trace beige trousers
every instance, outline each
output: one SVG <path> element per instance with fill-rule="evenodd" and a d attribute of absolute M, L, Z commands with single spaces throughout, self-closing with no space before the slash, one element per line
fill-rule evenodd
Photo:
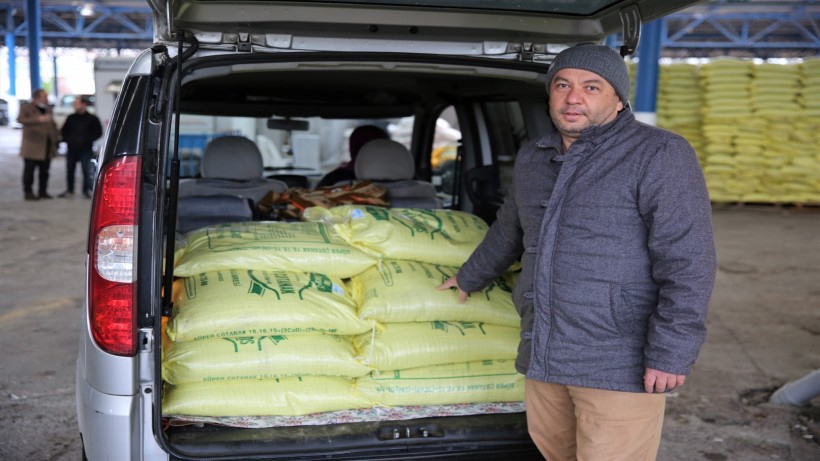
<path fill-rule="evenodd" d="M 665 406 L 665 394 L 657 394 L 622 392 L 561 385 L 527 379 L 525 385 L 525 401 L 529 434 L 541 453 L 550 461 L 655 461 L 660 442 Z"/>

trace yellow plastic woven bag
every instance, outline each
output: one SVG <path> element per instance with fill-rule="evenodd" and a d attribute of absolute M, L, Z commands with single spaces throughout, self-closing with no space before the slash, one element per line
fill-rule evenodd
<path fill-rule="evenodd" d="M 353 296 L 359 306 L 359 318 L 372 319 L 386 323 L 434 321 L 467 321 L 480 322 L 518 327 L 520 323 L 520 318 L 512 302 L 512 290 L 502 277 L 478 293 L 472 293 L 465 303 L 458 302 L 458 297 L 453 291 L 440 291 L 436 289 L 443 281 L 455 275 L 457 268 L 411 261 L 385 260 L 378 265 L 352 278 Z"/>
<path fill-rule="evenodd" d="M 367 374 L 371 369 L 356 360 L 351 338 L 335 335 L 293 336 L 261 335 L 173 343 L 163 352 L 162 375 L 164 380 L 172 384 L 202 381 L 228 381 L 240 379 L 266 379 L 290 376 L 333 376 L 353 378 Z"/>
<path fill-rule="evenodd" d="M 184 279 L 183 290 L 176 294 L 174 310 L 168 329 L 168 336 L 175 341 L 187 341 L 214 338 L 265 335 L 329 334 L 354 335 L 370 330 L 371 323 L 357 317 L 355 304 L 349 292 L 340 279 L 315 273 L 250 271 L 220 271 L 206 273 Z"/>
<path fill-rule="evenodd" d="M 354 344 L 361 355 L 363 362 L 378 370 L 391 370 L 422 367 L 447 363 L 467 362 L 481 360 L 512 359 L 516 357 L 520 334 L 520 328 L 470 322 L 437 322 L 402 323 L 386 324 L 381 329 L 357 336 L 354 340 Z"/>
<path fill-rule="evenodd" d="M 186 234 L 187 243 L 184 255 L 174 271 L 175 275 L 181 277 L 193 276 L 203 272 L 236 269 L 300 271 L 305 272 L 317 272 L 342 278 L 346 278 L 361 272 L 376 263 L 373 258 L 344 242 L 322 223 L 294 222 L 243 222 L 219 225 L 196 230 Z"/>
<path fill-rule="evenodd" d="M 165 386 L 162 404 L 163 415 L 220 416 L 295 416 L 323 412 L 365 408 L 372 407 L 372 402 L 354 393 L 352 380 L 333 377 L 295 377 L 267 380 L 220 382 L 200 382 Z"/>
<path fill-rule="evenodd" d="M 463 363 L 448 364 L 426 367 L 382 372 L 376 371 L 367 376 L 358 378 L 356 382 L 356 391 L 380 405 L 393 406 L 422 405 L 437 405 L 467 403 L 506 402 L 523 401 L 524 393 L 524 376 L 516 372 L 513 360 L 488 360 Z"/>
<path fill-rule="evenodd" d="M 303 216 L 306 220 L 328 223 L 340 237 L 353 246 L 377 258 L 384 259 L 414 260 L 444 265 L 461 266 L 482 240 L 488 229 L 487 225 L 481 218 L 466 212 L 451 210 L 436 210 L 405 208 L 396 208 L 390 209 L 357 205 L 349 205 L 326 209 L 319 207 L 313 207 L 306 210 Z"/>

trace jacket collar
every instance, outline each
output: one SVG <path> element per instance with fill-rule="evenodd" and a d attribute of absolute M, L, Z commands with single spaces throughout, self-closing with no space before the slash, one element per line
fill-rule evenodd
<path fill-rule="evenodd" d="M 619 132 L 636 118 L 630 109 L 624 109 L 619 112 L 614 120 L 604 125 L 590 127 L 583 131 L 578 139 L 574 143 L 589 143 L 594 146 L 600 145 Z M 552 148 L 562 152 L 563 141 L 559 132 L 555 129 L 539 139 L 535 144 L 540 148 Z"/>

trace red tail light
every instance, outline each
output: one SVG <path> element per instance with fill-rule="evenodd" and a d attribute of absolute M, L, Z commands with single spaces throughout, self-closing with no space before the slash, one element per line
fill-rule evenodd
<path fill-rule="evenodd" d="M 136 256 L 138 229 L 138 207 L 141 164 L 138 156 L 125 156 L 113 161 L 104 167 L 101 172 L 92 212 L 90 241 L 89 288 L 90 295 L 89 318 L 93 338 L 100 348 L 112 354 L 127 356 L 136 354 Z"/>

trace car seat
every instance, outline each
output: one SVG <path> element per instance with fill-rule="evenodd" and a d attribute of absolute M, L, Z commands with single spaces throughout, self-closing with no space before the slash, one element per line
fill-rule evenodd
<path fill-rule="evenodd" d="M 205 226 L 229 222 L 248 221 L 253 219 L 255 206 L 269 191 L 280 192 L 286 191 L 288 186 L 281 181 L 263 178 L 263 166 L 261 154 L 255 143 L 244 137 L 231 135 L 215 138 L 208 143 L 204 150 L 200 167 L 201 177 L 181 179 L 179 185 L 179 197 L 177 203 L 177 226 L 179 231 L 183 233 Z"/>
<path fill-rule="evenodd" d="M 415 162 L 411 154 L 404 145 L 389 139 L 376 139 L 368 142 L 361 148 L 355 160 L 354 169 L 355 175 L 358 180 L 369 180 L 382 185 L 387 189 L 387 195 L 392 207 L 399 208 L 423 208 L 430 209 L 441 208 L 442 204 L 432 183 L 413 179 L 415 172 Z"/>
<path fill-rule="evenodd" d="M 180 180 L 179 187 L 179 196 L 235 195 L 251 199 L 254 203 L 258 203 L 269 191 L 280 192 L 286 191 L 288 187 L 285 182 L 263 177 L 264 169 L 261 153 L 254 142 L 242 136 L 229 135 L 212 139 L 206 146 L 203 153 L 200 168 L 200 177 Z"/>
<path fill-rule="evenodd" d="M 180 197 L 177 206 L 177 231 L 184 234 L 197 229 L 222 223 L 248 221 L 253 220 L 255 215 L 251 199 L 234 195 L 213 195 L 207 196 L 197 195 Z"/>

